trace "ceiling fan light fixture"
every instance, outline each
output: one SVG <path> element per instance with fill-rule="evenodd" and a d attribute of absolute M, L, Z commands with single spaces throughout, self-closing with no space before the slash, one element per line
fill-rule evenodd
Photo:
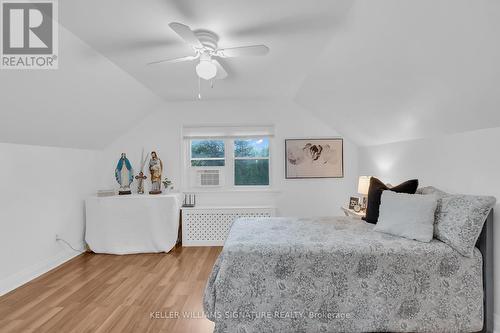
<path fill-rule="evenodd" d="M 223 65 L 217 60 L 220 58 L 231 58 L 247 56 L 261 56 L 269 53 L 269 47 L 261 44 L 257 45 L 249 45 L 219 49 L 218 46 L 219 37 L 211 31 L 207 30 L 200 30 L 194 31 L 187 25 L 177 22 L 170 22 L 169 26 L 184 42 L 193 48 L 195 54 L 187 56 L 171 59 L 164 59 L 148 63 L 148 65 L 153 65 L 165 63 L 174 63 L 190 61 L 199 61 L 196 65 L 196 73 L 199 79 L 203 79 L 208 81 L 212 80 L 212 86 L 214 79 L 221 80 L 226 78 L 228 74 Z"/>
<path fill-rule="evenodd" d="M 217 68 L 215 64 L 213 63 L 211 59 L 202 59 L 196 67 L 196 72 L 199 77 L 205 80 L 209 80 L 214 78 L 217 74 Z"/>

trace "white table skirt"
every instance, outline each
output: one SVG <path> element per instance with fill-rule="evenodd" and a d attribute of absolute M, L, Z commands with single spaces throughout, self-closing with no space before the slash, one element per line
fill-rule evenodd
<path fill-rule="evenodd" d="M 158 195 L 129 195 L 106 197 L 91 197 L 86 200 L 86 226 L 85 239 L 91 250 L 97 253 L 122 254 L 157 252 L 168 252 L 175 246 L 178 235 L 181 194 L 177 193 Z"/>

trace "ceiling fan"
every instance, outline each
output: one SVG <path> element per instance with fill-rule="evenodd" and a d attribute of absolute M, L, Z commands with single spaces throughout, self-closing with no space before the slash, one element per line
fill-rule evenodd
<path fill-rule="evenodd" d="M 258 56 L 268 54 L 269 48 L 264 45 L 257 45 L 238 47 L 219 49 L 217 44 L 219 39 L 213 32 L 204 30 L 193 31 L 189 26 L 177 22 L 173 22 L 168 25 L 188 44 L 194 49 L 195 55 L 171 59 L 166 59 L 152 62 L 147 64 L 150 65 L 165 63 L 175 63 L 187 61 L 199 61 L 196 67 L 196 72 L 199 77 L 205 80 L 219 79 L 223 79 L 227 77 L 227 72 L 216 58 L 228 58 L 244 56 Z"/>

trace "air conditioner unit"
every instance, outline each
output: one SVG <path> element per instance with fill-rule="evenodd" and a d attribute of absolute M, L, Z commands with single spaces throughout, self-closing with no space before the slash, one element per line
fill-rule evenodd
<path fill-rule="evenodd" d="M 195 186 L 200 187 L 219 187 L 223 185 L 223 180 L 222 171 L 219 169 L 200 169 L 195 171 Z"/>

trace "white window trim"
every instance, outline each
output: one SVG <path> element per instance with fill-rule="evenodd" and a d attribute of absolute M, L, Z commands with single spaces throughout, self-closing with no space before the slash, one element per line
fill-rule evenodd
<path fill-rule="evenodd" d="M 182 190 L 185 192 L 218 192 L 222 193 L 227 192 L 275 192 L 273 188 L 273 168 L 272 161 L 274 140 L 274 136 L 260 135 L 259 136 L 219 137 L 208 136 L 202 137 L 183 137 L 183 141 L 182 174 Z M 259 159 L 269 160 L 269 185 L 234 185 L 234 165 L 236 159 L 245 159 L 254 160 Z M 256 139 L 267 138 L 269 141 L 269 157 L 235 157 L 234 150 L 234 140 L 239 139 Z M 210 169 L 224 169 L 224 186 L 212 188 L 201 188 L 191 186 L 191 178 L 192 170 L 201 168 Z M 224 140 L 224 158 L 191 158 L 191 140 Z M 225 160 L 225 166 L 217 166 L 195 167 L 191 166 L 191 160 Z"/>

